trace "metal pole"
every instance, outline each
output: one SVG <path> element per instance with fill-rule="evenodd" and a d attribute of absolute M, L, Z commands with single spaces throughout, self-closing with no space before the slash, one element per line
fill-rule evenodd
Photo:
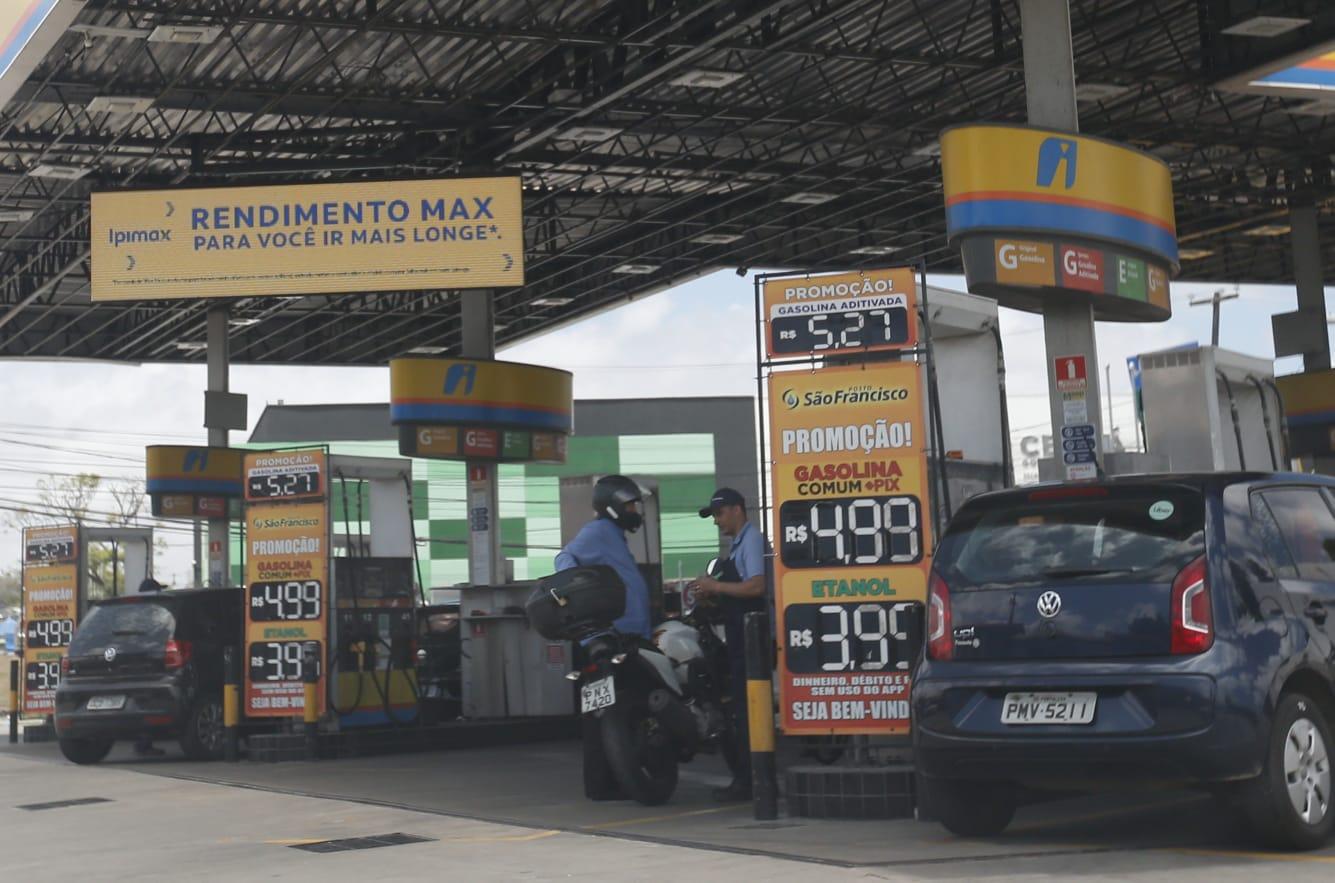
<path fill-rule="evenodd" d="M 469 541 L 469 581 L 474 585 L 495 585 L 504 581 L 504 573 L 498 505 L 498 468 L 493 461 L 466 461 L 468 477 Z M 493 359 L 495 355 L 494 299 L 491 290 L 466 290 L 461 293 L 461 356 L 474 359 Z"/>
<path fill-rule="evenodd" d="M 10 744 L 16 744 L 18 741 L 19 701 L 20 665 L 19 658 L 10 659 L 9 684 L 9 730 L 8 735 Z"/>
<path fill-rule="evenodd" d="M 1114 425 L 1111 396 L 1111 365 L 1109 363 L 1105 365 L 1105 392 L 1107 415 L 1107 430 L 1110 442 L 1110 444 Z"/>
<path fill-rule="evenodd" d="M 1080 129 L 1076 100 L 1069 4 L 1067 0 L 1020 0 L 1020 7 L 1028 121 L 1032 125 L 1074 133 Z M 1051 424 L 1060 455 L 1061 427 L 1070 424 L 1093 424 L 1095 439 L 1102 439 L 1100 395 L 1096 366 L 1098 362 L 1092 304 L 1088 302 L 1067 303 L 1049 302 L 1043 309 Z M 1067 403 L 1058 389 L 1054 360 L 1060 356 L 1083 356 L 1089 372 L 1083 405 L 1074 399 Z M 1095 444 L 1095 457 L 1101 467 L 1102 457 L 1101 445 Z"/>
<path fill-rule="evenodd" d="M 240 674 L 239 657 L 234 647 L 228 646 L 223 648 L 224 686 L 223 704 L 224 726 L 224 762 L 237 762 L 239 758 L 240 688 Z"/>
<path fill-rule="evenodd" d="M 198 588 L 204 587 L 203 574 L 203 551 L 201 547 L 203 540 L 203 526 L 200 520 L 196 518 L 193 522 L 193 532 L 192 536 L 193 544 L 193 587 Z"/>
<path fill-rule="evenodd" d="M 229 307 L 225 304 L 209 306 L 207 314 L 207 390 L 214 392 L 228 392 L 230 358 L 228 328 Z M 208 520 L 208 582 L 211 587 L 222 587 L 228 585 L 230 578 L 229 558 L 230 554 L 229 521 L 225 517 Z M 229 447 L 229 433 L 226 428 L 208 427 L 208 444 L 212 447 Z"/>
<path fill-rule="evenodd" d="M 1211 335 L 1212 347 L 1218 348 L 1219 344 L 1222 300 L 1219 292 L 1216 292 L 1212 299 L 1212 331 Z"/>
<path fill-rule="evenodd" d="M 752 775 L 754 819 L 759 820 L 772 820 L 778 818 L 773 695 L 769 640 L 768 615 L 761 612 L 752 612 L 745 615 L 744 624 L 746 679 L 747 686 L 746 707 Z"/>

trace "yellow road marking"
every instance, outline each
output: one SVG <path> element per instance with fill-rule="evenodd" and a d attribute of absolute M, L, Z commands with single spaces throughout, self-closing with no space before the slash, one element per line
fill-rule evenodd
<path fill-rule="evenodd" d="M 563 832 L 556 830 L 544 830 L 522 835 L 489 836 L 469 837 L 441 837 L 439 842 L 452 844 L 465 843 L 521 842 L 530 842 L 555 836 Z"/>
<path fill-rule="evenodd" d="M 620 821 L 581 826 L 581 830 L 590 830 L 613 829 L 635 825 L 646 824 L 680 818 L 719 813 L 744 807 L 736 806 L 722 806 L 704 809 L 687 811 L 657 816 L 643 817 Z"/>

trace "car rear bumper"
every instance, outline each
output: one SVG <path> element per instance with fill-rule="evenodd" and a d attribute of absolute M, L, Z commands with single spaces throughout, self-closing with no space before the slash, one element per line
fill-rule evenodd
<path fill-rule="evenodd" d="M 989 672 L 987 677 L 923 677 L 913 684 L 915 761 L 923 775 L 942 778 L 1014 781 L 1048 787 L 1097 787 L 1136 783 L 1193 784 L 1233 780 L 1258 775 L 1261 763 L 1260 732 L 1255 716 L 1220 705 L 1214 678 L 1204 674 L 1152 672 L 1089 675 Z M 1005 694 L 1020 691 L 1090 691 L 1098 695 L 1094 721 L 1084 725 L 1009 725 L 1000 723 Z"/>
<path fill-rule="evenodd" d="M 161 735 L 177 730 L 180 726 L 187 703 L 186 691 L 174 678 L 165 677 L 161 679 L 100 679 L 85 681 L 68 679 L 57 689 L 55 721 L 57 736 L 64 737 L 134 738 L 144 734 Z M 90 698 L 122 695 L 125 699 L 123 707 L 118 709 L 91 710 L 87 707 Z"/>

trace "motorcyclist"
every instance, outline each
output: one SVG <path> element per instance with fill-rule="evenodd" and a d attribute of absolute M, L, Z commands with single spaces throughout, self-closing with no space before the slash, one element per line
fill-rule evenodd
<path fill-rule="evenodd" d="M 593 508 L 595 515 L 555 557 L 555 568 L 559 571 L 581 566 L 606 565 L 614 569 L 625 585 L 625 613 L 613 623 L 619 632 L 650 638 L 651 630 L 648 587 L 628 547 L 625 533 L 637 531 L 643 522 L 641 489 L 632 479 L 619 475 L 609 475 L 598 479 L 593 488 Z M 624 799 L 624 795 L 616 784 L 603 750 L 600 728 L 596 719 L 585 717 L 583 726 L 584 781 L 586 796 L 594 800 Z"/>

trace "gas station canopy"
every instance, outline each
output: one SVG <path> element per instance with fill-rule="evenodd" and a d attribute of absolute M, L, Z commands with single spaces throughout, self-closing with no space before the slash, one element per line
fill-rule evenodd
<path fill-rule="evenodd" d="M 497 339 L 502 345 L 721 267 L 840 269 L 924 261 L 932 272 L 960 272 L 959 251 L 947 247 L 938 138 L 946 126 L 979 121 L 1024 122 L 1026 110 L 1017 7 L 1009 1 L 586 0 L 467 3 L 426 0 L 89 0 L 46 53 L 21 71 L 0 114 L 0 356 L 158 361 L 203 361 L 207 301 L 90 302 L 89 195 L 98 190 L 517 175 L 523 183 L 526 285 L 495 290 Z M 1082 132 L 1137 146 L 1167 163 L 1172 172 L 1183 279 L 1279 283 L 1293 280 L 1288 207 L 1329 201 L 1335 132 L 1323 119 L 1335 100 L 1247 88 L 1252 81 L 1335 40 L 1335 16 L 1327 12 L 1279 34 L 1258 35 L 1210 0 L 1071 0 Z M 409 353 L 458 353 L 461 308 L 454 291 L 441 290 L 230 300 L 233 362 L 375 364 Z M 1335 228 L 1321 212 L 1323 257 L 1335 261 Z"/>

